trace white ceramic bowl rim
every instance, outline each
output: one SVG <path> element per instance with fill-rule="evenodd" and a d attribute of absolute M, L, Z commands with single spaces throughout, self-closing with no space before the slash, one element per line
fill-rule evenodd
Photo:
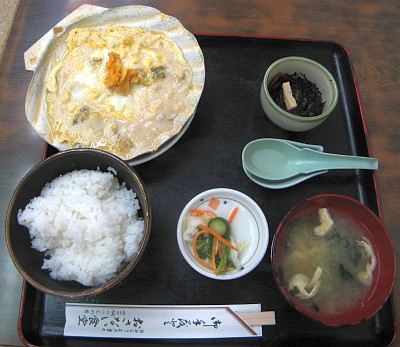
<path fill-rule="evenodd" d="M 303 123 L 309 123 L 324 119 L 330 114 L 335 107 L 337 103 L 338 99 L 338 89 L 335 80 L 330 72 L 323 66 L 319 63 L 313 60 L 304 57 L 296 56 L 288 56 L 280 59 L 271 64 L 267 70 L 264 77 L 263 82 L 263 90 L 264 94 L 270 103 L 273 108 L 283 116 L 292 120 Z M 298 116 L 286 111 L 277 105 L 271 96 L 268 91 L 268 86 L 267 81 L 271 71 L 281 64 L 289 61 L 300 61 L 312 65 L 323 73 L 329 81 L 329 85 L 332 87 L 333 97 L 332 101 L 328 108 L 321 114 L 316 116 L 311 116 L 307 117 L 303 116 Z"/>
<path fill-rule="evenodd" d="M 215 188 L 203 192 L 194 197 L 185 207 L 182 212 L 178 221 L 177 230 L 177 239 L 179 248 L 185 260 L 194 270 L 207 277 L 219 280 L 232 280 L 243 276 L 249 273 L 259 264 L 266 254 L 269 242 L 269 227 L 265 216 L 263 212 L 256 202 L 246 195 L 238 191 L 227 188 Z M 212 271 L 205 268 L 199 264 L 189 250 L 187 243 L 183 238 L 183 222 L 190 209 L 195 208 L 213 197 L 222 200 L 231 200 L 247 209 L 254 219 L 257 226 L 257 234 L 253 239 L 253 245 L 249 245 L 249 249 L 254 248 L 254 253 L 247 255 L 247 261 L 243 264 L 244 268 L 228 274 L 222 274 L 218 276 Z"/>

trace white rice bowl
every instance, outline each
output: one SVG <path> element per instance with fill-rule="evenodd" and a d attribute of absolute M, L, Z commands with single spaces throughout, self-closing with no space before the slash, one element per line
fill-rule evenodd
<path fill-rule="evenodd" d="M 61 176 L 46 184 L 42 190 L 40 196 L 33 198 L 24 210 L 18 210 L 18 222 L 29 229 L 30 236 L 32 243 L 32 248 L 45 253 L 42 269 L 48 269 L 52 278 L 58 280 L 67 280 L 76 281 L 86 286 L 95 286 L 103 284 L 117 275 L 132 258 L 138 250 L 144 232 L 144 220 L 138 216 L 139 202 L 136 198 L 136 193 L 126 188 L 125 184 L 119 184 L 115 170 L 109 167 L 108 172 L 102 172 L 98 170 L 76 170 Z"/>

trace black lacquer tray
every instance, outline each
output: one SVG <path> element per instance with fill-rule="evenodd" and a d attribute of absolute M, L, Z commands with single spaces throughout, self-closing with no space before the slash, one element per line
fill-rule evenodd
<path fill-rule="evenodd" d="M 125 346 L 138 345 L 159 346 L 164 345 L 275 346 L 385 346 L 390 344 L 396 336 L 396 322 L 392 295 L 374 317 L 357 325 L 338 328 L 324 326 L 303 316 L 289 306 L 281 295 L 273 279 L 269 248 L 261 264 L 250 274 L 232 281 L 219 281 L 206 278 L 192 270 L 180 254 L 176 239 L 176 226 L 181 211 L 189 200 L 202 191 L 219 187 L 236 189 L 246 194 L 256 201 L 265 213 L 270 227 L 270 242 L 278 225 L 289 210 L 305 198 L 324 193 L 342 194 L 359 200 L 380 216 L 379 200 L 374 173 L 366 170 L 334 170 L 285 190 L 273 190 L 262 188 L 248 179 L 241 167 L 241 151 L 247 143 L 257 138 L 272 137 L 323 145 L 326 152 L 366 156 L 372 155 L 368 145 L 368 135 L 349 53 L 342 45 L 329 41 L 239 36 L 196 35 L 205 57 L 206 83 L 194 120 L 185 134 L 170 150 L 151 161 L 135 167 L 144 182 L 149 194 L 153 212 L 153 225 L 147 249 L 137 267 L 119 286 L 100 296 L 77 300 L 86 303 L 161 305 L 197 305 L 261 303 L 264 311 L 276 311 L 276 325 L 263 327 L 263 338 L 204 340 L 157 340 L 74 338 L 62 336 L 65 320 L 65 302 L 70 301 L 42 294 L 28 284 L 23 284 L 18 331 L 23 342 L 29 345 L 74 346 Z M 295 133 L 282 130 L 269 121 L 262 110 L 259 97 L 262 78 L 269 65 L 275 60 L 288 55 L 298 55 L 313 59 L 324 65 L 335 76 L 339 89 L 339 102 L 332 116 L 318 128 L 303 133 Z M 55 152 L 54 148 L 45 146 L 45 157 Z"/>

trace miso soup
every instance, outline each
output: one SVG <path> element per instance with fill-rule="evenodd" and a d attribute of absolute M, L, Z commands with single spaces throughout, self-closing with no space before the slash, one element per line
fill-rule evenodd
<path fill-rule="evenodd" d="M 317 209 L 307 216 L 298 217 L 290 222 L 283 231 L 285 236 L 281 238 L 281 243 L 277 251 L 279 259 L 281 283 L 289 292 L 293 300 L 310 309 L 321 314 L 333 314 L 342 312 L 360 304 L 371 286 L 376 259 L 372 251 L 370 243 L 364 236 L 358 226 L 347 220 L 335 211 L 329 211 L 329 217 L 333 223 L 329 231 L 324 236 L 316 235 L 314 228 L 322 223 Z M 321 272 L 318 278 L 318 288 L 308 288 L 307 294 L 312 291 L 310 297 L 305 298 L 299 293 L 300 289 L 290 281 L 309 279 L 311 281 L 319 266 Z M 364 280 L 367 271 L 370 278 Z"/>

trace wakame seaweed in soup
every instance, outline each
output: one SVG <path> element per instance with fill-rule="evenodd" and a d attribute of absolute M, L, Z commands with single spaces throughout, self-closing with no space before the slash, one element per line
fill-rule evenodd
<path fill-rule="evenodd" d="M 322 94 L 316 84 L 308 80 L 304 74 L 297 74 L 296 72 L 292 74 L 284 73 L 278 73 L 272 80 L 269 85 L 268 90 L 272 98 L 279 107 L 295 115 L 307 117 L 317 116 L 323 113 L 325 103 L 322 99 Z M 282 86 L 285 82 L 289 82 L 292 90 L 292 94 L 297 104 L 295 108 L 288 110 L 285 104 L 284 98 L 284 94 Z"/>
<path fill-rule="evenodd" d="M 372 283 L 366 283 L 361 275 L 369 268 L 370 256 L 366 251 L 364 242 L 369 242 L 363 235 L 359 227 L 344 217 L 336 213 L 332 213 L 332 225 L 327 233 L 319 236 L 315 234 L 315 228 L 319 223 L 317 215 L 297 218 L 286 226 L 283 247 L 279 249 L 280 257 L 280 265 L 282 273 L 281 280 L 294 300 L 299 304 L 313 311 L 323 314 L 336 314 L 358 305 L 369 291 Z M 299 285 L 291 286 L 291 282 L 297 277 L 300 285 L 303 280 L 309 298 L 299 295 L 302 289 Z M 315 280 L 314 286 L 310 284 Z M 318 278 L 314 277 L 317 272 Z"/>

